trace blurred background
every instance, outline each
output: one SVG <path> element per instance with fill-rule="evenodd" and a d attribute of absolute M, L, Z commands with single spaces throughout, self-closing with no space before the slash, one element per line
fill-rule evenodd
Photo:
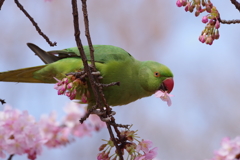
<path fill-rule="evenodd" d="M 186 13 L 183 8 L 177 8 L 175 0 L 135 0 L 123 1 L 102 0 L 100 1 L 88 1 L 88 7 L 91 33 L 93 44 L 104 44 L 113 45 L 123 48 L 139 60 L 154 60 L 166 65 L 174 72 L 175 86 L 172 101 L 173 105 L 169 107 L 159 99 L 153 96 L 141 99 L 128 105 L 114 108 L 117 113 L 116 118 L 118 123 L 125 124 L 134 124 L 132 130 L 139 130 L 138 135 L 144 139 L 150 139 L 158 149 L 158 160 L 204 160 L 213 157 L 214 150 L 218 149 L 223 137 L 234 138 L 240 134 L 239 122 L 240 86 L 240 57 L 239 50 L 240 34 L 239 25 L 220 25 L 220 39 L 214 42 L 212 46 L 200 43 L 198 38 L 205 26 L 200 20 L 205 13 L 196 18 L 194 14 Z M 50 47 L 38 33 L 22 12 L 18 9 L 13 1 L 5 1 L 0 14 L 0 49 L 0 72 L 10 70 L 40 65 L 44 63 L 25 45 L 28 41 L 36 44 L 45 50 L 56 50 L 76 46 L 73 35 L 71 1 L 55 0 L 51 2 L 24 0 L 20 1 L 39 25 L 44 33 L 53 41 L 57 42 L 57 47 Z M 59 119 L 64 116 L 63 108 L 71 101 L 65 96 L 58 96 L 56 91 L 51 84 L 23 84 L 0 82 L 0 98 L 5 99 L 8 105 L 21 110 L 27 110 L 38 119 L 43 114 L 47 114 L 54 110 L 57 111 Z M 79 159 L 83 160 L 96 159 L 98 148 L 104 142 L 100 139 L 109 139 L 108 130 L 104 129 L 90 137 L 80 138 L 66 147 L 55 149 L 44 148 L 44 152 L 36 160 L 55 159 Z M 239 19 L 239 13 L 229 1 L 212 1 L 221 14 L 221 19 Z M 82 38 L 83 44 L 87 44 L 83 28 L 83 22 L 81 21 Z M 26 160 L 26 155 L 13 157 L 14 160 Z M 79 9 L 81 14 L 81 5 Z"/>

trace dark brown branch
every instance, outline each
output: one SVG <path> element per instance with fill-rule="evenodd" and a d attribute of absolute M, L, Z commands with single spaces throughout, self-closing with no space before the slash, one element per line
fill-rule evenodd
<path fill-rule="evenodd" d="M 86 56 L 84 52 L 82 44 L 80 38 L 80 32 L 78 18 L 79 20 L 78 15 L 77 0 L 72 0 L 73 18 L 74 24 L 75 38 L 79 51 L 80 52 L 84 67 L 84 70 L 87 74 L 94 96 L 96 100 L 96 108 L 100 108 L 101 112 L 105 110 L 103 108 L 105 105 L 107 113 L 106 117 L 111 114 L 111 109 L 107 103 L 102 90 L 102 87 L 97 86 L 95 83 L 99 83 L 98 77 L 91 74 L 91 70 L 89 66 L 88 65 Z M 91 56 L 91 60 L 92 66 L 91 64 L 92 71 L 96 71 L 95 65 L 94 62 L 93 49 L 89 31 L 88 17 L 86 6 L 86 0 L 82 0 L 82 6 L 83 10 L 86 34 L 87 39 L 89 44 Z M 112 141 L 113 141 L 117 151 L 120 160 L 123 160 L 123 157 L 121 149 L 119 146 L 117 141 L 112 131 L 110 124 L 107 121 L 108 130 Z M 113 117 L 111 119 L 114 124 L 115 122 L 115 121 Z M 90 114 L 91 113 L 89 109 L 88 114 Z"/>
<path fill-rule="evenodd" d="M 240 3 L 238 2 L 236 1 L 238 0 L 230 0 L 232 4 L 234 4 L 237 10 L 240 12 Z"/>
<path fill-rule="evenodd" d="M 235 24 L 240 23 L 240 20 L 223 20 L 219 18 L 219 22 L 223 24 Z"/>
<path fill-rule="evenodd" d="M 0 101 L 2 104 L 2 106 L 5 102 L 6 103 L 4 99 L 0 99 Z"/>
<path fill-rule="evenodd" d="M 72 0 L 73 20 L 74 26 L 74 30 L 75 40 L 81 56 L 84 67 L 84 71 L 86 72 L 90 82 L 91 87 L 93 91 L 94 97 L 96 98 L 97 102 L 99 101 L 99 97 L 96 89 L 94 83 L 94 79 L 92 73 L 91 75 L 91 71 L 88 65 L 86 56 L 84 52 L 83 46 L 80 38 L 80 34 L 79 23 L 78 18 L 79 20 L 78 13 L 77 0 Z"/>
<path fill-rule="evenodd" d="M 15 154 L 11 154 L 7 160 L 12 160 L 12 158 L 14 155 Z"/>
<path fill-rule="evenodd" d="M 110 123 L 112 126 L 121 127 L 121 128 L 130 129 L 128 128 L 132 125 L 128 125 L 118 124 L 110 122 Z"/>
<path fill-rule="evenodd" d="M 0 0 L 0 11 L 1 9 L 3 4 L 5 0 Z"/>
<path fill-rule="evenodd" d="M 82 9 L 84 18 L 85 30 L 85 35 L 87 38 L 88 43 L 90 52 L 91 62 L 91 66 L 92 66 L 94 70 L 92 71 L 96 71 L 94 59 L 94 50 L 91 39 L 90 35 L 89 26 L 88 14 L 87 9 L 87 5 L 86 0 L 82 0 Z"/>
<path fill-rule="evenodd" d="M 15 0 L 15 2 L 18 7 L 25 15 L 32 23 L 33 25 L 41 36 L 47 41 L 50 46 L 56 46 L 57 44 L 56 42 L 52 43 L 48 37 L 43 33 L 38 25 L 34 20 L 24 8 L 19 2 L 18 0 Z"/>

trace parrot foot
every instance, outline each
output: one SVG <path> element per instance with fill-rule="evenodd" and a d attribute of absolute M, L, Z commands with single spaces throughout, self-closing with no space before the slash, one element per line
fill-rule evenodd
<path fill-rule="evenodd" d="M 111 117 L 105 117 L 107 118 L 100 117 L 100 118 L 103 122 L 107 122 L 111 121 Z"/>
<path fill-rule="evenodd" d="M 84 76 L 88 75 L 83 71 L 79 71 L 81 72 L 71 72 L 66 74 L 68 77 L 68 75 L 72 75 L 78 78 Z"/>
<path fill-rule="evenodd" d="M 106 115 L 106 111 L 94 110 L 93 109 L 92 114 L 94 114 L 98 115 L 103 122 L 107 122 L 111 121 L 112 116 L 116 114 L 116 112 L 115 111 L 111 111 L 111 113 L 106 116 L 108 117 L 104 117 L 102 116 Z"/>
<path fill-rule="evenodd" d="M 120 82 L 111 82 L 113 83 L 106 84 L 98 83 L 94 83 L 98 86 L 101 87 L 105 87 L 114 86 L 115 85 L 120 86 Z"/>
<path fill-rule="evenodd" d="M 94 110 L 90 113 L 93 114 L 95 114 L 99 116 L 101 116 L 107 113 L 105 112 L 107 111 Z"/>
<path fill-rule="evenodd" d="M 102 77 L 100 72 L 98 71 L 94 72 L 91 72 L 91 74 L 98 77 L 98 79 L 103 79 L 103 77 Z"/>
<path fill-rule="evenodd" d="M 94 110 L 90 113 L 93 114 L 95 114 L 99 116 L 101 116 L 107 113 L 105 112 L 107 111 Z M 114 111 L 110 111 L 112 112 L 108 115 L 112 116 L 116 114 L 116 112 Z"/>
<path fill-rule="evenodd" d="M 133 126 L 131 125 L 126 125 L 120 124 L 112 123 L 110 124 L 116 127 L 124 128 L 129 129 Z"/>
<path fill-rule="evenodd" d="M 102 74 L 98 71 L 94 72 L 91 72 L 92 75 L 100 76 Z"/>

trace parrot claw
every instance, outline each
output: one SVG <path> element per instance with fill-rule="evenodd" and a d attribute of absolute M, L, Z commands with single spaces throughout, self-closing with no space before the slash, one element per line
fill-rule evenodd
<path fill-rule="evenodd" d="M 93 109 L 92 114 L 97 114 L 95 115 L 101 116 L 107 113 L 105 112 L 107 111 L 94 110 Z M 110 111 L 112 112 L 108 115 L 112 116 L 116 114 L 116 112 L 114 111 Z"/>
<path fill-rule="evenodd" d="M 107 122 L 111 121 L 111 117 L 105 117 L 107 118 L 100 117 L 100 118 L 103 122 Z"/>
<path fill-rule="evenodd" d="M 102 74 L 98 71 L 94 72 L 90 72 L 92 73 L 92 75 L 100 76 Z"/>
<path fill-rule="evenodd" d="M 115 111 L 111 111 L 110 115 L 112 116 L 116 114 L 116 112 Z"/>
<path fill-rule="evenodd" d="M 107 114 L 107 117 L 105 117 L 99 116 L 102 121 L 105 122 L 110 122 L 112 117 L 112 116 L 116 114 L 116 112 L 112 111 L 111 112 L 108 116 Z"/>
<path fill-rule="evenodd" d="M 106 111 L 94 110 L 93 109 L 92 114 L 94 114 L 98 115 L 103 122 L 107 122 L 111 121 L 111 117 L 117 113 L 113 111 L 110 111 L 112 112 L 108 115 L 106 116 L 108 117 L 104 117 L 102 116 L 106 114 Z"/>
<path fill-rule="evenodd" d="M 95 115 L 101 116 L 107 113 L 105 112 L 107 111 L 94 110 L 93 109 L 92 114 L 97 114 Z"/>

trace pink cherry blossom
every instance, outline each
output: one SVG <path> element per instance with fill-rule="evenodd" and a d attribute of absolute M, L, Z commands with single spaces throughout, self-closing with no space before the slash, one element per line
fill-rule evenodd
<path fill-rule="evenodd" d="M 150 152 L 144 152 L 144 154 L 143 155 L 139 154 L 134 160 L 153 160 L 157 155 L 157 149 L 159 148 L 156 147 L 150 150 L 148 151 Z"/>
<path fill-rule="evenodd" d="M 145 151 L 145 155 L 144 153 L 145 156 L 145 160 L 151 160 L 157 156 L 157 149 L 159 148 L 156 147 L 150 150 L 150 151 L 146 153 Z"/>
<path fill-rule="evenodd" d="M 44 143 L 42 135 L 39 134 L 40 127 L 33 117 L 29 115 L 27 111 L 21 112 L 15 109 L 13 109 L 9 107 L 5 107 L 4 111 L 0 111 L 0 149 L 1 147 L 0 157 L 5 157 L 4 151 L 5 152 L 9 154 L 19 154 L 17 155 L 27 154 L 31 159 L 35 159 L 37 155 L 41 155 L 42 146 Z M 29 154 L 34 152 L 35 154 L 35 158 Z"/>
<path fill-rule="evenodd" d="M 161 98 L 163 100 L 161 101 L 166 101 L 168 106 L 171 106 L 172 103 L 170 97 L 174 96 L 172 95 L 167 93 L 166 91 L 164 92 L 160 90 L 158 90 L 155 94 L 155 95 L 157 98 Z"/>
<path fill-rule="evenodd" d="M 210 160 L 232 160 L 237 158 L 235 158 L 240 152 L 240 137 L 237 137 L 233 139 L 232 140 L 228 138 L 225 138 L 222 140 L 221 147 L 218 151 L 215 152 L 215 156 Z"/>
<path fill-rule="evenodd" d="M 135 150 L 140 151 L 141 150 L 145 152 L 149 152 L 149 149 L 152 147 L 153 143 L 149 140 L 143 140 L 140 142 L 139 143 L 137 146 L 137 149 Z"/>
<path fill-rule="evenodd" d="M 91 135 L 92 132 L 97 131 L 106 126 L 98 117 L 94 117 L 90 116 L 83 124 L 80 124 L 79 119 L 86 114 L 86 109 L 84 109 L 82 104 L 71 102 L 65 109 L 66 115 L 61 122 L 58 123 L 56 114 L 53 113 L 47 116 L 42 116 L 40 121 L 36 121 L 33 116 L 29 115 L 27 111 L 22 112 L 12 108 L 6 105 L 5 109 L 2 111 L 0 111 L 0 157 L 5 158 L 7 154 L 19 154 L 17 155 L 27 154 L 29 160 L 36 160 L 37 156 L 41 154 L 43 145 L 52 148 L 66 145 L 73 141 L 74 139 L 73 135 L 78 137 L 82 137 L 87 135 Z"/>

